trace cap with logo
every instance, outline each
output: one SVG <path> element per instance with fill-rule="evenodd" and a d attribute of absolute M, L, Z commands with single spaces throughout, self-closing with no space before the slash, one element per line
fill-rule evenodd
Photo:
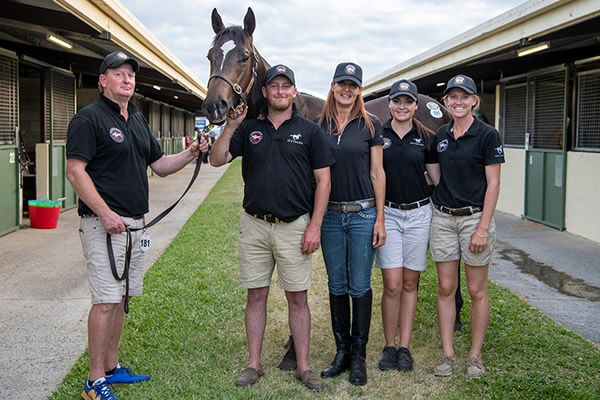
<path fill-rule="evenodd" d="M 354 63 L 348 62 L 337 64 L 337 66 L 333 78 L 333 82 L 337 83 L 345 80 L 349 80 L 355 83 L 359 86 L 362 86 L 362 68 L 358 65 Z"/>
<path fill-rule="evenodd" d="M 116 51 L 105 56 L 100 66 L 99 74 L 104 74 L 107 69 L 115 68 L 119 67 L 125 63 L 130 64 L 136 74 L 139 70 L 139 65 L 137 61 L 121 51 Z"/>
<path fill-rule="evenodd" d="M 418 102 L 418 90 L 416 84 L 406 79 L 401 80 L 393 83 L 389 93 L 389 101 L 399 96 L 404 95 L 409 97 Z"/>
<path fill-rule="evenodd" d="M 265 84 L 269 83 L 272 79 L 278 76 L 284 76 L 289 79 L 292 84 L 295 85 L 295 80 L 293 71 L 288 67 L 282 64 L 279 64 L 272 67 L 267 70 L 266 75 Z"/>
<path fill-rule="evenodd" d="M 477 89 L 475 83 L 472 78 L 461 74 L 454 77 L 449 80 L 445 89 L 443 92 L 444 95 L 453 88 L 459 88 L 470 94 L 477 94 Z"/>

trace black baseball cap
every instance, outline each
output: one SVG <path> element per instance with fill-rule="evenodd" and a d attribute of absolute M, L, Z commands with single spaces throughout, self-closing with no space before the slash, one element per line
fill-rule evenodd
<path fill-rule="evenodd" d="M 449 80 L 445 89 L 443 92 L 444 95 L 453 88 L 459 88 L 470 94 L 477 94 L 477 89 L 475 83 L 472 78 L 465 75 L 459 74 Z"/>
<path fill-rule="evenodd" d="M 358 85 L 358 86 L 362 86 L 362 68 L 358 65 L 354 63 L 349 62 L 345 62 L 337 65 L 333 78 L 333 82 L 337 83 L 344 80 L 348 80 L 352 81 Z"/>
<path fill-rule="evenodd" d="M 121 51 L 116 51 L 105 56 L 102 62 L 99 70 L 99 74 L 104 74 L 107 69 L 116 68 L 124 64 L 125 63 L 129 63 L 132 67 L 136 74 L 139 70 L 139 66 L 138 62 Z"/>
<path fill-rule="evenodd" d="M 266 75 L 265 84 L 269 83 L 271 80 L 277 76 L 284 76 L 289 79 L 291 83 L 295 86 L 295 80 L 293 71 L 288 67 L 282 64 L 279 64 L 272 67 L 267 70 Z"/>
<path fill-rule="evenodd" d="M 389 93 L 389 101 L 401 95 L 407 96 L 418 102 L 418 90 L 416 84 L 406 79 L 403 79 L 393 83 Z"/>

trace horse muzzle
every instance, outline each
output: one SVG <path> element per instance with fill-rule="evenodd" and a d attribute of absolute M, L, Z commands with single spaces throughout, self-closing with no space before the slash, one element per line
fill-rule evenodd
<path fill-rule="evenodd" d="M 231 108 L 230 104 L 227 100 L 220 98 L 209 98 L 208 96 L 203 104 L 203 113 L 208 119 L 210 123 L 220 125 L 224 123 L 226 119 L 228 113 Z"/>

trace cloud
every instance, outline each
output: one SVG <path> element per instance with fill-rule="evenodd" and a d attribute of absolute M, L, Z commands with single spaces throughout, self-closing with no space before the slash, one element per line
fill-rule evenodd
<path fill-rule="evenodd" d="M 327 93 L 335 67 L 339 62 L 354 61 L 363 67 L 365 79 L 374 76 L 518 5 L 520 0 L 492 1 L 465 0 L 459 3 L 432 1 L 370 1 L 310 0 L 274 3 L 269 1 L 251 1 L 241 4 L 237 1 L 157 0 L 121 0 L 124 5 L 174 54 L 206 84 L 209 74 L 209 64 L 205 56 L 214 36 L 211 24 L 211 11 L 216 7 L 226 25 L 241 25 L 248 6 L 252 7 L 256 17 L 255 46 L 270 63 L 285 63 L 295 71 L 299 89 L 322 97 Z"/>

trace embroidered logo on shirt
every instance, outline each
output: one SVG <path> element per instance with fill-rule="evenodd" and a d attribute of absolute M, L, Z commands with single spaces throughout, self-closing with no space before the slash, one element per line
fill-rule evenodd
<path fill-rule="evenodd" d="M 445 139 L 438 143 L 437 147 L 437 151 L 440 153 L 446 151 L 448 147 L 448 139 Z"/>
<path fill-rule="evenodd" d="M 420 146 L 424 146 L 423 140 L 420 138 L 414 138 L 410 143 L 410 144 Z"/>
<path fill-rule="evenodd" d="M 263 133 L 259 131 L 255 131 L 250 134 L 249 139 L 252 144 L 257 144 L 261 142 L 263 138 Z"/>
<path fill-rule="evenodd" d="M 299 134 L 290 134 L 288 139 L 287 140 L 288 143 L 293 143 L 302 145 L 304 144 L 302 141 L 302 134 L 298 133 Z"/>
<path fill-rule="evenodd" d="M 495 148 L 496 152 L 497 153 L 495 157 L 500 158 L 498 157 L 503 157 L 504 153 L 503 152 L 503 147 L 502 145 L 500 146 Z"/>
<path fill-rule="evenodd" d="M 383 148 L 384 150 L 390 147 L 392 143 L 391 139 L 386 137 L 384 137 L 383 140 Z"/>
<path fill-rule="evenodd" d="M 122 143 L 124 140 L 124 136 L 122 132 L 117 128 L 114 128 L 114 127 L 110 129 L 109 133 L 111 137 L 114 141 L 118 143 Z"/>

